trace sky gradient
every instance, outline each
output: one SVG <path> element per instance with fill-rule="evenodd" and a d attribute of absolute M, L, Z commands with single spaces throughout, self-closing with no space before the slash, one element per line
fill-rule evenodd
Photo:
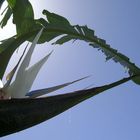
<path fill-rule="evenodd" d="M 140 108 L 139 110 L 140 102 L 140 95 L 139 91 L 140 87 L 131 81 L 128 82 L 105 92 L 90 99 L 55 117 L 41 124 L 18 133 L 1 138 L 1 140 L 23 140 L 28 139 L 39 140 L 37 139 L 48 140 L 90 140 L 140 140 Z M 140 67 L 140 60 L 139 62 L 140 52 L 139 42 L 140 38 L 139 32 L 140 18 L 140 0 L 66 0 L 57 1 L 59 0 L 30 0 L 35 10 L 35 17 L 38 18 L 42 16 L 41 11 L 45 9 L 61 15 L 65 17 L 73 24 L 86 25 L 91 28 L 94 29 L 97 36 L 104 39 L 115 49 L 129 57 L 131 61 Z M 105 63 L 105 57 L 102 53 L 91 47 L 86 43 L 82 41 L 77 41 L 73 43 L 70 42 L 60 46 L 59 45 L 51 46 L 51 43 L 47 43 L 40 45 L 38 45 L 34 53 L 32 63 L 34 63 L 48 53 L 53 49 L 54 51 L 48 62 L 44 66 L 41 70 L 32 88 L 35 89 L 52 86 L 77 79 L 88 75 L 92 75 L 91 77 L 57 92 L 55 93 L 64 93 L 84 88 L 90 85 L 99 86 L 118 80 L 128 75 L 120 64 L 115 63 L 111 60 Z M 10 29 L 12 35 L 14 32 L 14 28 Z M 11 63 L 9 66 L 9 70 L 13 63 L 11 59 Z M 2 33 L 10 36 L 6 31 Z M 0 38 L 4 37 L 1 33 Z M 15 59 L 16 55 L 12 58 Z"/>

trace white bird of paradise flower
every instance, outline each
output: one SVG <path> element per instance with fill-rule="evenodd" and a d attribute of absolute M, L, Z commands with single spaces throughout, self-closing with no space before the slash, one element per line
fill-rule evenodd
<path fill-rule="evenodd" d="M 39 39 L 42 33 L 43 29 L 43 27 L 36 36 L 33 41 L 24 59 L 20 65 L 19 67 L 19 69 L 18 66 L 24 54 L 24 52 L 20 59 L 18 63 L 12 71 L 8 75 L 8 79 L 6 84 L 4 86 L 1 80 L 0 81 L 0 97 L 1 101 L 3 99 L 20 98 L 24 98 L 29 97 L 33 98 L 44 95 L 57 90 L 64 87 L 79 81 L 88 77 L 88 76 L 74 81 L 59 85 L 56 86 L 43 89 L 41 89 L 29 92 L 38 73 L 43 65 L 48 59 L 52 52 L 50 53 L 32 66 L 30 68 L 29 65 L 31 58 L 32 54 Z M 11 83 L 13 77 L 18 67 L 17 75 L 16 73 L 16 75 L 15 80 Z"/>

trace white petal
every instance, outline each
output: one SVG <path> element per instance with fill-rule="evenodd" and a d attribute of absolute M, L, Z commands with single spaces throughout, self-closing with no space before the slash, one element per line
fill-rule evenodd
<path fill-rule="evenodd" d="M 25 95 L 29 92 L 34 81 L 38 73 L 43 65 L 48 59 L 51 53 L 49 54 L 42 59 L 27 70 L 23 73 L 21 77 L 22 77 L 21 79 L 23 80 L 19 81 L 16 81 L 18 80 L 14 81 L 14 82 L 11 86 L 12 89 L 13 87 L 12 91 L 12 95 L 11 93 L 12 98 L 25 98 Z M 19 89 L 18 91 L 16 90 Z M 18 88 L 19 87 L 21 88 Z"/>
<path fill-rule="evenodd" d="M 0 78 L 0 88 L 3 88 L 3 84 Z"/>
<path fill-rule="evenodd" d="M 22 73 L 21 78 L 22 80 L 19 81 L 17 80 L 16 79 L 10 87 L 11 95 L 12 98 L 25 98 L 25 95 L 29 92 L 34 81 L 39 71 L 43 65 L 48 59 L 51 53 L 49 54 L 42 59 L 27 70 L 26 71 Z"/>
<path fill-rule="evenodd" d="M 24 95 L 28 92 L 29 92 L 30 89 L 32 85 L 34 80 L 36 79 L 34 78 L 35 79 L 31 78 L 30 78 L 30 74 L 31 76 L 32 78 L 33 76 L 31 73 L 29 74 L 27 70 L 26 70 L 29 65 L 32 54 L 41 34 L 43 30 L 42 28 L 39 33 L 38 33 L 33 41 L 33 42 L 28 51 L 25 57 L 18 70 L 17 73 L 15 80 L 10 86 L 7 90 L 8 90 L 8 91 L 11 95 L 12 97 L 17 98 L 22 98 L 26 96 Z M 34 74 L 35 78 L 36 76 L 40 69 L 39 68 L 37 72 L 35 76 Z M 29 79 L 33 79 L 32 80 L 32 82 L 28 82 Z"/>
<path fill-rule="evenodd" d="M 43 89 L 39 89 L 39 90 L 32 91 L 26 94 L 26 96 L 28 96 L 32 98 L 35 98 L 43 95 L 48 94 L 55 91 L 63 88 L 70 85 L 80 81 L 89 77 L 89 76 L 85 77 L 84 77 L 71 82 L 66 83 L 59 85 L 47 88 Z"/>
<path fill-rule="evenodd" d="M 4 86 L 4 88 L 7 88 L 10 84 L 12 80 L 12 78 L 13 78 L 16 71 L 25 53 L 28 45 L 28 43 L 26 47 L 23 52 L 23 53 L 20 58 L 18 62 L 15 67 L 14 67 L 10 73 L 8 73 L 8 75 L 6 77 L 7 82 L 6 83 Z"/>
<path fill-rule="evenodd" d="M 43 27 L 36 36 L 33 41 L 24 59 L 19 68 L 18 72 L 17 73 L 17 77 L 21 75 L 29 65 L 31 58 L 32 54 L 39 39 L 42 33 L 43 29 Z"/>

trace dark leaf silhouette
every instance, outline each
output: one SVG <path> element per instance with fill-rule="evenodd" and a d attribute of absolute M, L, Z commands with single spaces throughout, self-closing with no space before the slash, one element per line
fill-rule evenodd
<path fill-rule="evenodd" d="M 127 77 L 129 78 L 124 78 L 116 82 L 106 85 L 85 90 L 81 90 L 61 95 L 57 95 L 44 98 L 40 98 L 30 99 L 31 98 L 23 99 L 18 99 L 4 100 L 0 100 L 0 135 L 1 137 L 10 134 L 26 129 L 40 123 L 53 117 L 76 105 L 81 102 L 85 100 L 102 92 L 112 88 L 130 80 L 133 77 Z"/>

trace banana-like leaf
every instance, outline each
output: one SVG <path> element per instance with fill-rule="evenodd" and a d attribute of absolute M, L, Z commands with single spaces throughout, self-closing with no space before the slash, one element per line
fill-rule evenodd
<path fill-rule="evenodd" d="M 75 32 L 72 36 L 72 34 L 68 34 L 63 36 L 60 38 L 55 42 L 52 44 L 60 44 L 60 45 L 69 41 L 73 39 L 74 40 L 78 39 L 83 40 L 84 40 L 90 44 L 93 48 L 97 48 L 97 49 L 102 51 L 106 56 L 106 61 L 110 60 L 111 59 L 115 61 L 113 62 L 119 63 L 124 67 L 128 69 L 129 74 L 132 75 L 139 74 L 140 72 L 140 68 L 137 67 L 134 63 L 130 62 L 129 58 L 126 56 L 122 54 L 116 50 L 112 48 L 108 45 L 108 43 L 107 45 L 105 40 L 101 39 L 94 35 L 94 31 L 91 29 L 90 29 L 86 26 L 81 26 L 77 25 L 72 28 L 76 30 L 74 31 L 73 29 L 72 32 Z M 133 79 L 132 79 L 135 83 L 140 84 L 140 77 L 138 77 Z M 74 34 L 78 33 L 77 34 L 77 35 Z"/>
<path fill-rule="evenodd" d="M 57 95 L 44 98 L 39 98 L 31 99 L 29 98 L 25 99 L 18 99 L 4 100 L 0 100 L 0 137 L 20 131 L 28 128 L 47 120 L 59 114 L 76 105 L 85 100 L 102 92 L 117 86 L 131 79 L 133 77 L 127 77 L 129 78 L 124 78 L 116 82 L 106 85 L 85 90 L 76 91 L 74 92 L 61 95 Z M 19 91 L 20 93 L 20 88 Z"/>
<path fill-rule="evenodd" d="M 13 23 L 16 24 L 17 34 L 19 35 L 26 32 L 31 29 L 34 23 L 34 14 L 33 9 L 31 3 L 27 0 L 7 0 L 10 8 L 11 8 L 13 15 Z"/>
<path fill-rule="evenodd" d="M 12 47 L 12 43 L 16 40 L 14 39 L 16 38 L 12 37 L 2 42 L 2 44 L 0 44 L 0 69 L 1 67 L 0 74 L 0 78 L 2 79 L 6 68 L 10 59 L 10 58 L 12 55 L 15 49 L 16 48 Z M 15 44 L 15 47 L 18 47 L 18 45 L 15 41 L 16 46 Z"/>
<path fill-rule="evenodd" d="M 106 44 L 103 48 L 102 46 L 95 43 L 91 43 L 90 45 L 95 48 L 96 48 L 105 54 L 106 58 L 106 61 L 110 60 L 111 58 L 114 62 L 119 63 L 123 66 L 123 67 L 127 69 L 129 74 L 131 75 L 140 74 L 140 68 L 135 65 L 134 63 L 130 62 L 130 59 L 126 56 L 122 54 L 116 50 L 112 48 L 108 45 Z M 137 78 L 132 79 L 136 84 L 140 84 L 140 77 L 135 77 Z"/>
<path fill-rule="evenodd" d="M 86 41 L 90 45 L 94 48 L 97 48 L 103 52 L 106 56 L 106 60 L 112 59 L 113 60 L 116 62 L 118 62 L 126 68 L 128 69 L 130 75 L 136 75 L 140 73 L 140 68 L 130 61 L 129 58 L 124 55 L 120 53 L 116 50 L 112 48 L 107 44 L 105 40 L 99 38 L 95 35 L 94 30 L 90 29 L 86 26 L 82 26 L 76 25 L 74 26 L 70 25 L 70 24 L 67 19 L 63 17 L 53 13 L 51 13 L 44 9 L 43 14 L 47 15 L 46 16 L 48 21 L 44 22 L 46 21 L 44 19 L 40 20 L 37 20 L 38 24 L 40 21 L 40 25 L 44 26 L 45 27 L 41 37 L 40 39 L 40 43 L 41 43 L 52 40 L 53 39 L 56 37 L 60 37 L 58 36 L 63 35 L 54 42 L 54 44 L 62 44 L 71 40 L 76 40 L 78 39 Z M 0 45 L 0 60 L 1 62 L 1 59 L 5 60 L 1 63 L 0 61 L 0 67 L 3 69 L 0 71 L 0 78 L 2 78 L 3 74 L 3 70 L 5 70 L 6 67 L 10 58 L 10 57 L 15 49 L 23 42 L 26 40 L 28 40 L 37 33 L 39 29 L 38 30 L 38 26 L 37 29 L 31 30 L 31 32 L 26 33 L 26 37 L 24 36 L 20 36 L 16 38 L 12 43 L 7 46 L 5 46 L 5 42 Z M 135 83 L 140 84 L 140 77 L 138 77 L 133 79 L 132 79 Z M 1 54 L 1 45 L 2 47 L 3 52 Z"/>
<path fill-rule="evenodd" d="M 70 25 L 69 21 L 65 18 L 61 16 L 54 13 L 52 13 L 47 10 L 43 10 L 42 14 L 43 13 L 45 16 L 46 14 L 47 19 L 50 24 L 54 24 L 63 26 L 67 26 L 68 25 L 69 26 Z"/>
<path fill-rule="evenodd" d="M 7 0 L 8 4 L 8 8 L 7 12 L 6 12 L 4 17 L 1 22 L 2 23 L 1 26 L 4 27 L 7 23 L 7 22 L 11 16 L 12 14 L 13 16 L 13 24 L 17 25 L 16 26 L 17 36 L 23 35 L 23 34 L 28 32 L 29 31 L 33 31 L 37 29 L 40 29 L 41 28 L 43 24 L 41 24 L 42 19 L 40 22 L 37 21 L 41 19 L 35 20 L 34 17 L 34 13 L 33 8 L 30 2 L 28 1 L 30 0 Z M 28 41 L 32 41 L 34 37 L 30 38 L 32 39 L 28 39 Z M 44 21 L 43 23 L 45 23 Z"/>
<path fill-rule="evenodd" d="M 43 89 L 39 89 L 39 90 L 32 91 L 26 94 L 26 96 L 29 96 L 31 98 L 35 98 L 43 95 L 48 94 L 55 91 L 63 88 L 70 85 L 80 81 L 89 77 L 88 75 L 87 77 L 81 78 L 74 81 L 59 85 L 56 86 Z"/>
<path fill-rule="evenodd" d="M 49 20 L 50 25 L 48 25 L 45 29 L 49 31 L 52 28 L 56 29 L 57 31 L 59 27 L 59 30 L 63 31 L 63 36 L 60 38 L 55 42 L 52 44 L 62 44 L 69 41 L 73 39 L 74 40 L 78 39 L 83 40 L 89 43 L 92 47 L 97 48 L 103 52 L 106 56 L 106 60 L 112 59 L 113 60 L 116 62 L 120 63 L 123 66 L 128 69 L 130 75 L 135 75 L 140 73 L 140 68 L 135 65 L 134 63 L 130 62 L 129 58 L 126 56 L 122 54 L 116 50 L 112 48 L 107 44 L 105 40 L 98 38 L 95 34 L 94 30 L 91 29 L 86 26 L 82 26 L 76 25 L 74 26 L 70 25 L 70 24 L 67 19 L 63 17 L 53 13 L 51 13 L 46 10 L 44 10 L 43 13 L 44 14 L 46 15 L 48 22 Z M 140 84 L 140 77 L 138 77 L 133 79 L 132 79 L 135 83 Z"/>
<path fill-rule="evenodd" d="M 17 0 L 7 0 L 8 3 L 11 8 L 14 8 L 16 4 Z"/>
<path fill-rule="evenodd" d="M 0 23 L 1 28 L 2 28 L 6 25 L 12 14 L 12 11 L 10 7 L 8 5 L 8 8 L 5 15 L 4 16 Z"/>
<path fill-rule="evenodd" d="M 65 17 L 60 17 L 59 15 L 53 14 L 47 11 L 46 13 L 44 9 L 43 14 L 45 14 L 47 17 L 48 21 L 50 21 L 50 23 L 57 25 L 66 25 L 62 28 L 65 29 L 70 33 L 67 33 L 55 42 L 54 44 L 62 44 L 71 40 L 74 39 L 79 39 L 84 40 L 90 43 L 88 44 L 92 46 L 95 48 L 97 48 L 103 52 L 106 56 L 106 60 L 112 59 L 113 60 L 116 62 L 118 62 L 123 66 L 128 69 L 130 75 L 135 75 L 140 73 L 140 70 L 134 63 L 130 62 L 129 58 L 124 55 L 120 53 L 116 50 L 112 48 L 107 44 L 106 45 L 106 41 L 95 36 L 94 31 L 95 30 L 90 29 L 86 26 L 82 26 L 76 25 L 77 26 L 72 26 L 69 24 L 67 24 L 67 19 L 63 18 Z M 140 77 L 136 77 L 138 78 L 133 79 L 134 82 L 138 84 L 140 84 Z M 62 23 L 59 22 L 62 20 Z"/>

